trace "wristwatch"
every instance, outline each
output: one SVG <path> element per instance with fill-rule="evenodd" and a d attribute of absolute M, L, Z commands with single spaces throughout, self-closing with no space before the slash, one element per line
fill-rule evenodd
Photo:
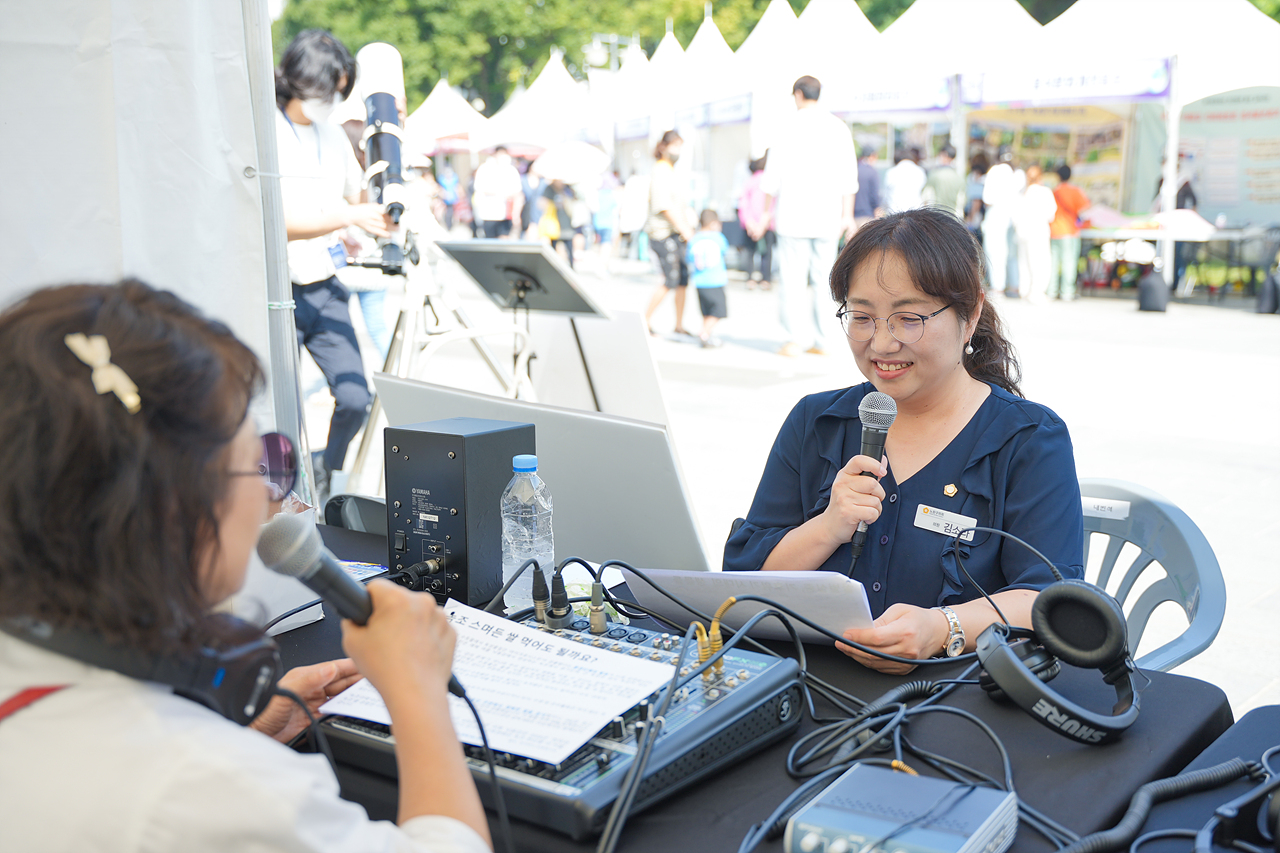
<path fill-rule="evenodd" d="M 947 657 L 956 657 L 964 652 L 966 641 L 964 630 L 957 616 L 949 606 L 940 606 L 936 609 L 942 612 L 948 621 L 949 633 L 944 645 L 943 654 Z"/>

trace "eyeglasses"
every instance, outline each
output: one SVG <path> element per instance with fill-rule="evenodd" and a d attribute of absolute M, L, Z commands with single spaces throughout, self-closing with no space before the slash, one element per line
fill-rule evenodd
<path fill-rule="evenodd" d="M 885 320 L 889 333 L 898 341 L 905 344 L 911 344 L 919 341 L 923 335 L 926 321 L 936 316 L 952 306 L 948 305 L 928 315 L 911 312 L 896 312 L 886 317 L 874 317 L 863 312 L 843 308 L 836 313 L 847 336 L 854 341 L 863 342 L 871 340 L 875 333 L 877 320 Z"/>
<path fill-rule="evenodd" d="M 263 451 L 257 469 L 253 471 L 229 471 L 230 476 L 252 476 L 261 477 L 268 486 L 271 500 L 282 500 L 293 488 L 296 483 L 298 468 L 298 457 L 292 441 L 285 435 L 273 432 L 262 436 Z"/>

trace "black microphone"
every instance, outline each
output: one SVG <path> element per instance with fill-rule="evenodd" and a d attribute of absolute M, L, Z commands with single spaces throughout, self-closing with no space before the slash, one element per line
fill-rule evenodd
<path fill-rule="evenodd" d="M 860 454 L 878 461 L 882 458 L 888 431 L 897 415 L 896 401 L 888 395 L 876 390 L 865 395 L 859 406 L 859 417 L 862 425 L 861 446 Z M 852 541 L 852 558 L 849 573 L 851 577 L 866 540 L 867 524 L 860 521 Z M 868 472 L 863 471 L 864 476 L 876 476 Z"/>
<path fill-rule="evenodd" d="M 367 589 L 350 577 L 333 555 L 324 546 L 315 524 L 302 515 L 281 515 L 263 527 L 257 546 L 258 554 L 266 566 L 273 571 L 296 578 L 336 608 L 340 615 L 361 625 L 365 625 L 373 609 Z"/>
<path fill-rule="evenodd" d="M 351 578 L 324 544 L 315 525 L 302 515 L 281 515 L 263 527 L 257 546 L 258 554 L 266 566 L 275 572 L 296 578 L 336 608 L 340 615 L 360 625 L 366 624 L 372 612 L 371 597 L 363 585 Z M 466 694 L 459 682 L 451 675 L 448 690 L 461 698 Z"/>

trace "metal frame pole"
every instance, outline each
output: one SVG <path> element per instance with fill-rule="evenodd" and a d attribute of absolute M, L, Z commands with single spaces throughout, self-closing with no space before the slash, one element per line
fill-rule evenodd
<path fill-rule="evenodd" d="M 300 453 L 300 488 L 303 499 L 314 506 L 316 497 L 302 412 L 298 365 L 298 350 L 291 282 L 288 270 L 286 233 L 279 177 L 275 121 L 276 103 L 270 25 L 265 0 L 241 0 L 247 64 L 258 157 L 257 167 L 246 167 L 246 175 L 256 174 L 262 199 L 268 319 L 269 362 L 268 379 L 273 405 L 276 430 L 294 437 Z"/>

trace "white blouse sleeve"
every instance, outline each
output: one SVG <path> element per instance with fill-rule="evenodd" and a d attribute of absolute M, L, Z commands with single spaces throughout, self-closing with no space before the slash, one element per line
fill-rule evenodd
<path fill-rule="evenodd" d="M 242 732 L 262 742 L 254 743 L 241 738 L 216 755 L 204 749 L 177 758 L 167 779 L 152 780 L 145 793 L 152 797 L 145 824 L 139 828 L 138 850 L 213 853 L 234 850 L 244 853 L 318 853 L 332 851 L 361 851 L 367 853 L 490 853 L 490 849 L 474 831 L 454 818 L 422 815 L 407 822 L 403 829 L 388 821 L 371 821 L 361 806 L 340 798 L 337 781 L 322 756 L 300 755 L 264 736 Z"/>

